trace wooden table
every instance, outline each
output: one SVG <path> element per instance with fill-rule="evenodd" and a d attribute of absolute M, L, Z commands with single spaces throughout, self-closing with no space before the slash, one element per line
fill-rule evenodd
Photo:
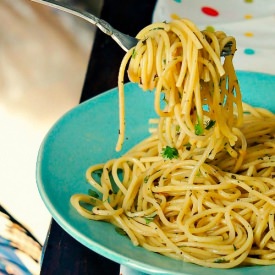
<path fill-rule="evenodd" d="M 41 270 L 41 274 L 75 275 L 78 274 L 114 275 L 119 274 L 119 264 L 111 261 L 99 255 L 85 247 L 69 235 L 53 220 L 52 221 L 48 233 L 47 239 L 44 245 Z M 117 86 L 117 79 L 120 63 L 124 54 L 123 50 L 109 37 L 98 30 L 95 35 L 95 39 L 86 75 L 81 98 L 81 102 L 85 101 L 92 97 L 109 89 Z M 152 19 L 152 15 L 156 0 L 105 0 L 101 13 L 101 17 L 117 29 L 127 34 L 135 36 L 139 30 L 150 23 Z"/>

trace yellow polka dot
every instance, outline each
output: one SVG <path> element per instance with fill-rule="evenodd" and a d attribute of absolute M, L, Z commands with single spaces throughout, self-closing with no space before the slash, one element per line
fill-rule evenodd
<path fill-rule="evenodd" d="M 174 13 L 170 14 L 171 19 L 176 20 L 180 19 L 180 16 L 178 14 Z"/>
<path fill-rule="evenodd" d="M 253 17 L 253 15 L 249 14 L 247 14 L 243 17 L 246 19 L 252 19 Z"/>
<path fill-rule="evenodd" d="M 247 32 L 243 34 L 248 37 L 253 37 L 254 35 L 255 34 L 251 32 Z"/>

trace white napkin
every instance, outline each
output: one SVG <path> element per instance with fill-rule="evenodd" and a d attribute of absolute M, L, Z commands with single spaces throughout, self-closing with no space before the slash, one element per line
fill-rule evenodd
<path fill-rule="evenodd" d="M 153 22 L 170 21 L 173 14 L 190 19 L 202 30 L 210 27 L 216 30 L 220 30 L 236 38 L 237 42 L 237 51 L 234 60 L 234 65 L 237 70 L 255 71 L 265 73 L 275 74 L 275 67 L 274 63 L 275 59 L 275 0 L 269 0 L 215 0 L 158 0 L 155 9 L 153 16 Z"/>

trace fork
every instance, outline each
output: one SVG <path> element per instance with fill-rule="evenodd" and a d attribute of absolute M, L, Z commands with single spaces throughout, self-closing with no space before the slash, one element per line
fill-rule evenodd
<path fill-rule="evenodd" d="M 117 44 L 126 52 L 132 48 L 140 41 L 136 38 L 123 33 L 119 31 L 114 28 L 107 22 L 88 12 L 84 10 L 78 9 L 78 8 L 67 3 L 62 2 L 54 0 L 31 0 L 31 1 L 46 5 L 63 11 L 72 14 L 81 18 L 95 25 L 102 31 L 106 34 L 112 37 Z M 221 56 L 226 56 L 231 54 L 231 47 L 232 45 L 229 41 L 224 47 L 221 52 Z"/>
<path fill-rule="evenodd" d="M 54 0 L 31 0 L 31 1 L 46 5 L 63 11 L 72 14 L 81 18 L 95 25 L 102 31 L 106 34 L 112 37 L 125 52 L 126 50 L 126 52 L 132 48 L 138 43 L 138 39 L 134 37 L 130 36 L 119 31 L 114 28 L 107 22 L 88 12 L 84 10 L 79 9 L 76 7 L 67 3 L 62 2 Z"/>

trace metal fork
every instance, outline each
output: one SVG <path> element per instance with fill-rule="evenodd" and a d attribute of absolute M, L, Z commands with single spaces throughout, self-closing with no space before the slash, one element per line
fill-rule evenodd
<path fill-rule="evenodd" d="M 122 33 L 114 28 L 107 22 L 88 12 L 84 10 L 79 9 L 76 7 L 66 3 L 54 0 L 31 0 L 31 1 L 46 5 L 66 12 L 72 14 L 81 18 L 95 25 L 102 31 L 113 38 L 123 50 L 127 52 L 128 50 L 132 48 L 138 43 L 138 39 L 129 35 Z"/>
<path fill-rule="evenodd" d="M 84 10 L 78 9 L 78 8 L 67 3 L 62 2 L 54 0 L 31 0 L 31 1 L 46 5 L 66 12 L 72 14 L 81 18 L 95 25 L 102 31 L 106 34 L 112 37 L 122 49 L 126 52 L 132 48 L 138 43 L 138 39 L 129 35 L 122 33 L 114 28 L 107 22 L 88 12 Z M 221 52 L 221 56 L 226 56 L 231 54 L 231 48 L 232 44 L 228 43 L 224 47 Z"/>

